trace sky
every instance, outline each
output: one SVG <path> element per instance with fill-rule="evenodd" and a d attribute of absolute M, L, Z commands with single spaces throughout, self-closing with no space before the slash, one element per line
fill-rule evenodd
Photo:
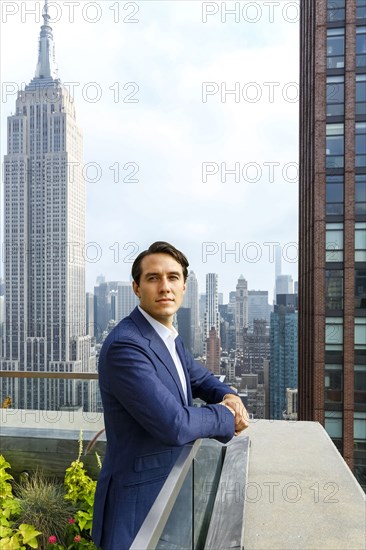
<path fill-rule="evenodd" d="M 290 274 L 297 280 L 298 239 L 298 146 L 299 2 L 276 1 L 204 2 L 197 0 L 141 0 L 134 2 L 106 0 L 48 0 L 60 79 L 74 95 L 78 122 L 84 137 L 84 171 L 87 193 L 85 258 L 86 262 L 86 290 L 92 291 L 98 275 L 103 274 L 107 280 L 129 281 L 132 260 L 155 240 L 167 240 L 184 252 L 197 276 L 200 292 L 205 292 L 205 273 L 218 272 L 220 289 L 226 302 L 240 275 L 247 279 L 249 290 L 268 290 L 271 302 L 274 285 L 274 246 L 277 242 L 282 248 L 282 273 Z M 33 78 L 36 67 L 43 1 L 1 1 L 1 159 L 6 152 L 6 119 L 15 109 L 16 91 Z"/>

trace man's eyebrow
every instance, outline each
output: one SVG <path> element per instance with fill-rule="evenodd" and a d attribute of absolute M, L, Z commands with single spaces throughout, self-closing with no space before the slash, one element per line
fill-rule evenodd
<path fill-rule="evenodd" d="M 159 276 L 162 274 L 159 272 L 146 272 L 148 273 L 143 274 L 144 277 L 155 276 Z M 169 274 L 167 275 L 176 275 L 180 276 L 183 274 L 178 271 L 172 271 L 167 273 Z"/>

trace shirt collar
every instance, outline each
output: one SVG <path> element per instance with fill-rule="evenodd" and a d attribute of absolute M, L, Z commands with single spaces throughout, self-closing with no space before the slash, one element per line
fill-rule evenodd
<path fill-rule="evenodd" d="M 170 329 L 155 319 L 145 311 L 138 305 L 138 308 L 140 312 L 145 318 L 152 326 L 165 343 L 167 341 L 170 336 L 174 341 L 178 334 L 177 330 L 173 327 Z"/>

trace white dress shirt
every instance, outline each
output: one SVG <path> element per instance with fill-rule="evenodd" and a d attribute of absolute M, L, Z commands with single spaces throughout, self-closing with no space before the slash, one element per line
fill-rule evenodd
<path fill-rule="evenodd" d="M 183 367 L 178 354 L 176 350 L 175 341 L 178 335 L 178 333 L 174 327 L 170 329 L 155 319 L 141 308 L 142 307 L 138 306 L 139 311 L 152 326 L 161 338 L 166 346 L 172 358 L 176 368 L 181 384 L 185 398 L 186 403 L 188 403 L 187 396 L 187 385 L 186 378 L 184 372 Z"/>

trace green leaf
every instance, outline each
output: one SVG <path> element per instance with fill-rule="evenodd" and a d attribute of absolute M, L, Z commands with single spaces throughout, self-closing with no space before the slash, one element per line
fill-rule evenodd
<path fill-rule="evenodd" d="M 10 539 L 11 538 L 7 537 L 5 538 L 0 538 L 0 550 L 9 550 L 10 546 L 9 547 Z"/>
<path fill-rule="evenodd" d="M 25 524 L 21 524 L 19 527 L 19 531 L 23 538 L 23 543 L 27 544 L 33 548 L 38 548 L 38 544 L 36 540 L 36 537 L 41 534 L 41 532 L 36 530 L 32 525 Z"/>
<path fill-rule="evenodd" d="M 0 526 L 5 527 L 10 527 L 10 523 L 8 519 L 3 515 L 4 516 L 0 516 Z"/>
<path fill-rule="evenodd" d="M 8 463 L 2 454 L 0 454 L 0 468 L 8 469 L 11 468 L 10 464 Z"/>
<path fill-rule="evenodd" d="M 0 540 L 0 550 L 25 550 L 25 546 L 24 546 L 20 544 L 18 539 L 18 535 L 16 535 L 9 538 L 9 537 Z"/>
<path fill-rule="evenodd" d="M 0 527 L 0 540 L 8 536 L 9 535 L 11 535 L 13 531 L 12 528 L 2 525 Z"/>
<path fill-rule="evenodd" d="M 7 497 L 9 498 L 4 499 L 4 500 L 2 504 L 3 511 L 2 509 L 2 514 L 7 518 L 11 517 L 12 515 L 16 515 L 18 514 L 20 509 L 20 505 L 18 501 L 13 498 Z"/>

